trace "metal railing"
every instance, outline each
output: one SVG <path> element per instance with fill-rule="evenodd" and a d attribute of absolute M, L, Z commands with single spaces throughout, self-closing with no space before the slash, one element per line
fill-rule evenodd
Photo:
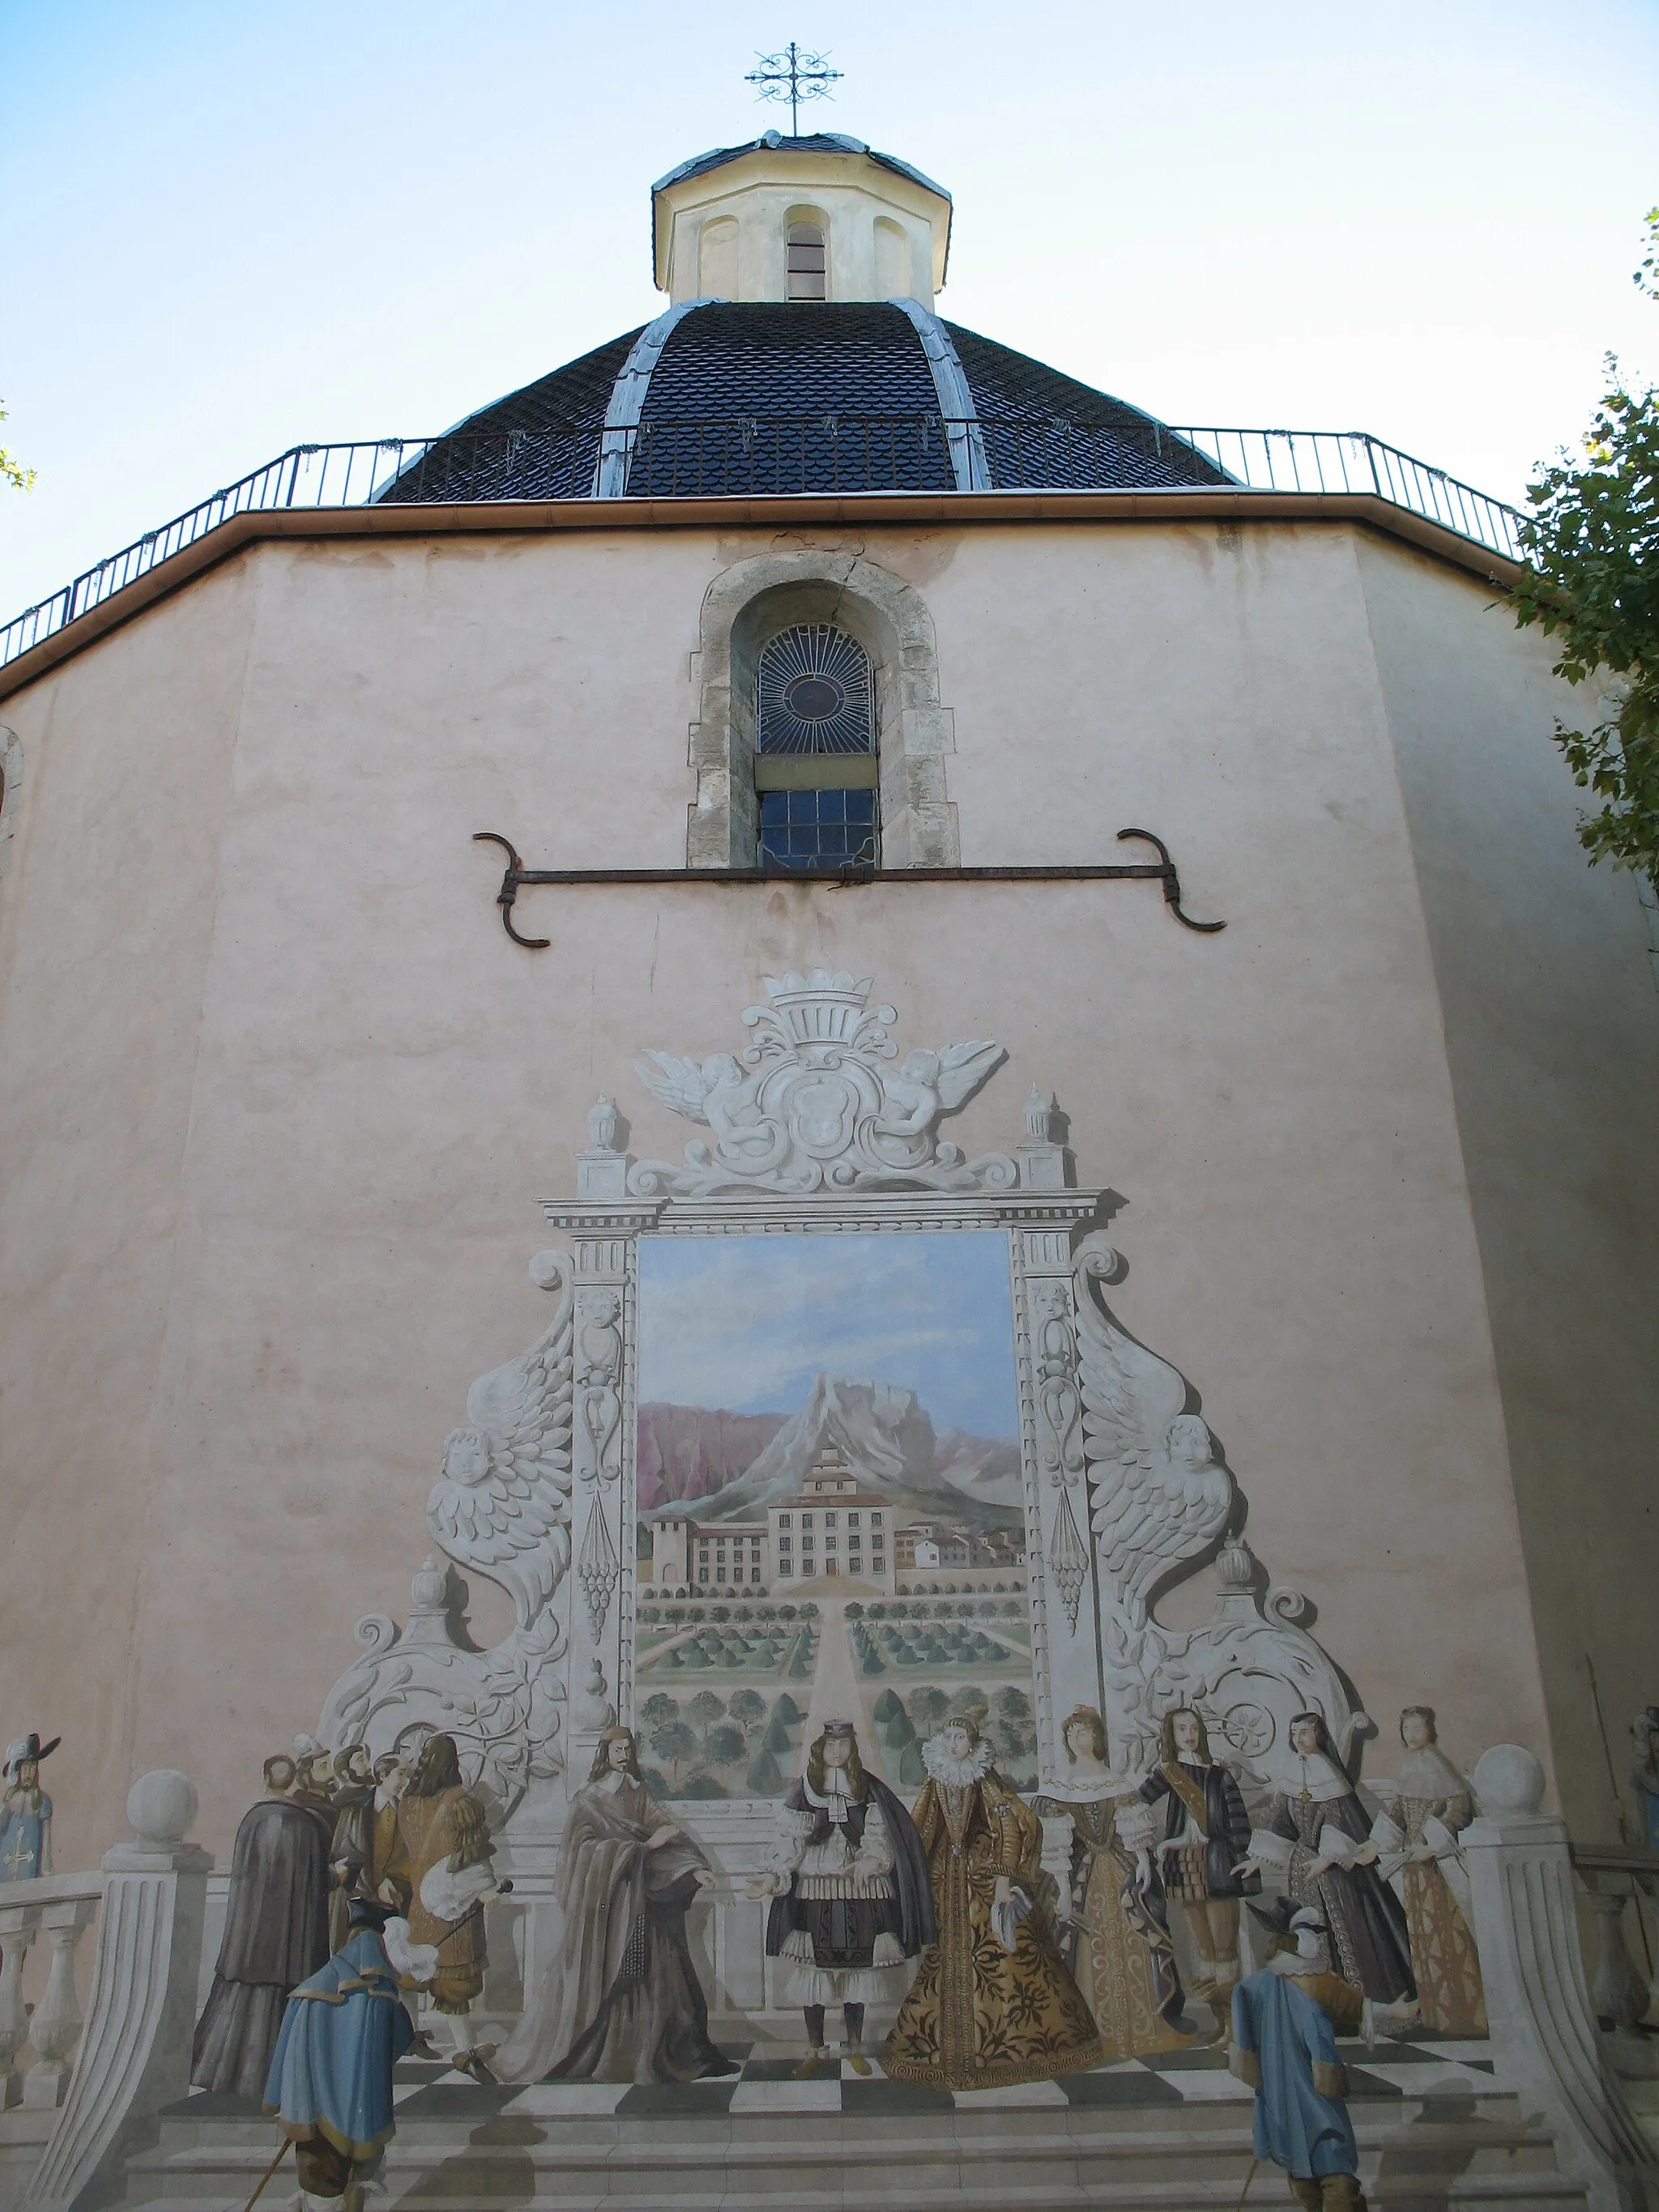
<path fill-rule="evenodd" d="M 277 509 L 591 497 L 602 459 L 612 481 L 620 471 L 629 497 L 659 498 L 955 489 L 953 456 L 970 433 L 982 452 L 992 486 L 1024 489 L 1127 489 L 1144 492 L 1226 485 L 1267 492 L 1370 494 L 1511 561 L 1523 558 L 1523 514 L 1366 434 L 1166 427 L 1124 411 L 1093 423 L 1040 417 L 981 417 L 971 427 L 933 414 L 731 416 L 688 422 L 643 422 L 634 430 L 606 432 L 598 426 L 543 433 L 471 434 L 295 447 L 81 574 L 61 590 L 0 628 L 0 667 L 7 665 L 240 514 Z"/>

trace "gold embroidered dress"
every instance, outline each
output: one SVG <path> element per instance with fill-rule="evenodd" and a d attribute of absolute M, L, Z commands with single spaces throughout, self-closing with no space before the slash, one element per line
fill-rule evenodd
<path fill-rule="evenodd" d="M 1065 1960 L 1092 2014 L 1106 2058 L 1114 2062 L 1189 2046 L 1193 2036 L 1174 2025 L 1182 2012 L 1182 1992 L 1168 1923 L 1167 1907 L 1155 1865 L 1125 1844 L 1120 1832 L 1120 1819 L 1146 1818 L 1147 1811 L 1133 1789 L 1126 1795 L 1038 1796 L 1032 1808 L 1040 1819 L 1067 1815 L 1073 1826 L 1070 1861 L 1071 1909 Z"/>
<path fill-rule="evenodd" d="M 1473 1799 L 1465 1779 L 1437 1746 L 1407 1753 L 1399 1781 L 1383 1800 L 1383 1814 L 1371 1832 L 1387 1852 L 1432 1850 L 1431 1858 L 1408 1858 L 1400 1868 L 1412 1964 L 1423 2028 L 1449 2036 L 1485 2035 L 1488 2028 L 1478 1953 L 1465 1912 L 1468 1884 L 1455 1841 L 1473 1816 Z"/>
<path fill-rule="evenodd" d="M 1059 1954 L 1046 1913 L 1032 1909 L 1019 1919 L 1012 1950 L 1006 1948 L 993 1914 L 999 1875 L 1033 1899 L 1040 1871 L 1042 1830 L 1036 1816 L 989 1766 L 988 1747 L 979 1746 L 970 1759 L 935 1760 L 929 1744 L 929 1773 L 912 1815 L 928 1859 L 939 1938 L 923 1952 L 919 1970 L 881 2054 L 883 2069 L 893 2079 L 957 2091 L 998 2087 L 1059 2076 L 1098 2064 L 1103 2054 L 1087 2004 Z M 938 1779 L 940 1771 L 962 1774 L 961 1781 Z M 1013 1916 L 1004 1911 L 1004 1933 Z"/>

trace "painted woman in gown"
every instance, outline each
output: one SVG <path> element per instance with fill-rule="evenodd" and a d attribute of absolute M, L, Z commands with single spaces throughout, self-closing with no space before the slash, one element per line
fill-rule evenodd
<path fill-rule="evenodd" d="M 1479 1956 L 1468 1923 L 1469 1889 L 1455 1839 L 1473 1815 L 1473 1797 L 1468 1781 L 1438 1747 L 1434 1711 L 1425 1705 L 1405 1708 L 1399 1724 L 1406 1752 L 1397 1782 L 1382 1794 L 1382 1811 L 1371 1832 L 1383 1850 L 1385 1868 L 1391 1858 L 1398 1863 L 1422 2028 L 1445 2036 L 1486 2035 L 1487 2026 Z"/>
<path fill-rule="evenodd" d="M 1291 1717 L 1289 1734 L 1297 1784 L 1279 1800 L 1272 1825 L 1275 1833 L 1291 1841 L 1288 1891 L 1296 1905 L 1316 1913 L 1328 1930 L 1334 1970 L 1376 2002 L 1389 2006 L 1415 1996 L 1406 1921 L 1399 1899 L 1377 1870 L 1370 1820 L 1330 1741 L 1322 1716 L 1307 1711 Z"/>
<path fill-rule="evenodd" d="M 716 1876 L 698 1846 L 667 1820 L 641 1776 L 634 1736 L 627 1729 L 611 1729 L 600 1738 L 589 1782 L 571 1803 L 562 1847 L 556 1893 L 562 1914 L 562 1939 L 517 2031 L 493 2056 L 492 2069 L 503 2081 L 587 2080 L 636 2083 L 682 2082 L 738 2070 L 708 2039 L 707 2003 L 690 1956 L 685 1929 L 686 1911 L 699 1890 L 713 1887 Z"/>
<path fill-rule="evenodd" d="M 912 1815 L 928 1861 L 939 1937 L 923 1951 L 918 1972 L 881 2054 L 882 2067 L 892 2079 L 963 2092 L 1052 2078 L 1099 2064 L 1103 2054 L 1092 2016 L 1058 1952 L 1047 1914 L 1034 1905 L 1041 1866 L 1042 1824 L 991 1765 L 991 1753 L 971 1719 L 953 1719 L 923 1749 L 927 1775 Z"/>
<path fill-rule="evenodd" d="M 1079 1705 L 1066 1719 L 1062 1732 L 1068 1760 L 1066 1778 L 1033 1801 L 1032 1810 L 1043 1819 L 1068 1815 L 1072 1831 L 1068 1911 L 1063 1957 L 1094 2018 L 1106 2059 L 1119 2061 L 1188 2046 L 1192 2033 L 1179 2027 L 1184 2001 L 1168 1922 L 1166 1899 L 1150 1846 L 1162 1829 L 1159 1815 L 1139 1796 L 1138 1780 L 1109 1772 L 1105 1726 L 1097 1710 Z"/>

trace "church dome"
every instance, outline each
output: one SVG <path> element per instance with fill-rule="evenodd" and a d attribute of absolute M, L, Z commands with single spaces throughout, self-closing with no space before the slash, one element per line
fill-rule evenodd
<path fill-rule="evenodd" d="M 652 188 L 653 278 L 672 303 L 659 318 L 469 416 L 405 466 L 380 497 L 392 502 L 632 496 L 659 498 L 811 492 L 1060 488 L 1138 489 L 1231 483 L 1228 474 L 1151 415 L 936 314 L 933 302 L 948 266 L 951 196 L 914 167 L 837 133 L 789 139 L 770 131 L 746 146 L 720 149 L 681 164 Z"/>
<path fill-rule="evenodd" d="M 937 319 L 914 301 L 810 303 L 702 301 L 617 339 L 467 416 L 408 467 L 382 496 L 392 502 L 626 495 L 662 497 L 837 490 L 1162 487 L 1231 482 L 1225 471 L 1148 413 L 969 329 Z M 655 356 L 632 374 L 629 364 L 648 348 Z"/>

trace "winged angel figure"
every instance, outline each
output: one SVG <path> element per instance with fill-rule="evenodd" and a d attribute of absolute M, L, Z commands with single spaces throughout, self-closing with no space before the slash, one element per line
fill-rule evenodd
<path fill-rule="evenodd" d="M 1085 1255 L 1079 1269 L 1078 1304 L 1079 1371 L 1097 1559 L 1117 1600 L 1121 1623 L 1133 1632 L 1146 1628 L 1152 1596 L 1176 1565 L 1199 1557 L 1224 1529 L 1233 1508 L 1232 1476 L 1218 1459 L 1208 1424 L 1186 1408 L 1187 1382 L 1176 1370 L 1124 1332 L 1089 1289 L 1090 1279 L 1110 1263 L 1097 1254 Z"/>
<path fill-rule="evenodd" d="M 503 1811 L 511 1809 L 530 1784 L 558 1772 L 562 1691 L 555 1669 L 566 1642 L 552 1600 L 569 1566 L 572 1454 L 574 1280 L 566 1255 L 549 1250 L 532 1262 L 532 1279 L 559 1298 L 552 1325 L 527 1352 L 473 1382 L 468 1395 L 468 1421 L 445 1439 L 440 1478 L 428 1498 L 429 1533 L 455 1564 L 500 1583 L 514 1601 L 516 1625 L 507 1638 L 483 1655 L 459 1648 L 398 1645 L 395 1625 L 375 1615 L 358 1624 L 358 1638 L 371 1651 L 333 1692 L 323 1723 L 331 1741 L 368 1741 L 371 1734 L 428 1719 L 454 1736 L 465 1759 Z"/>

